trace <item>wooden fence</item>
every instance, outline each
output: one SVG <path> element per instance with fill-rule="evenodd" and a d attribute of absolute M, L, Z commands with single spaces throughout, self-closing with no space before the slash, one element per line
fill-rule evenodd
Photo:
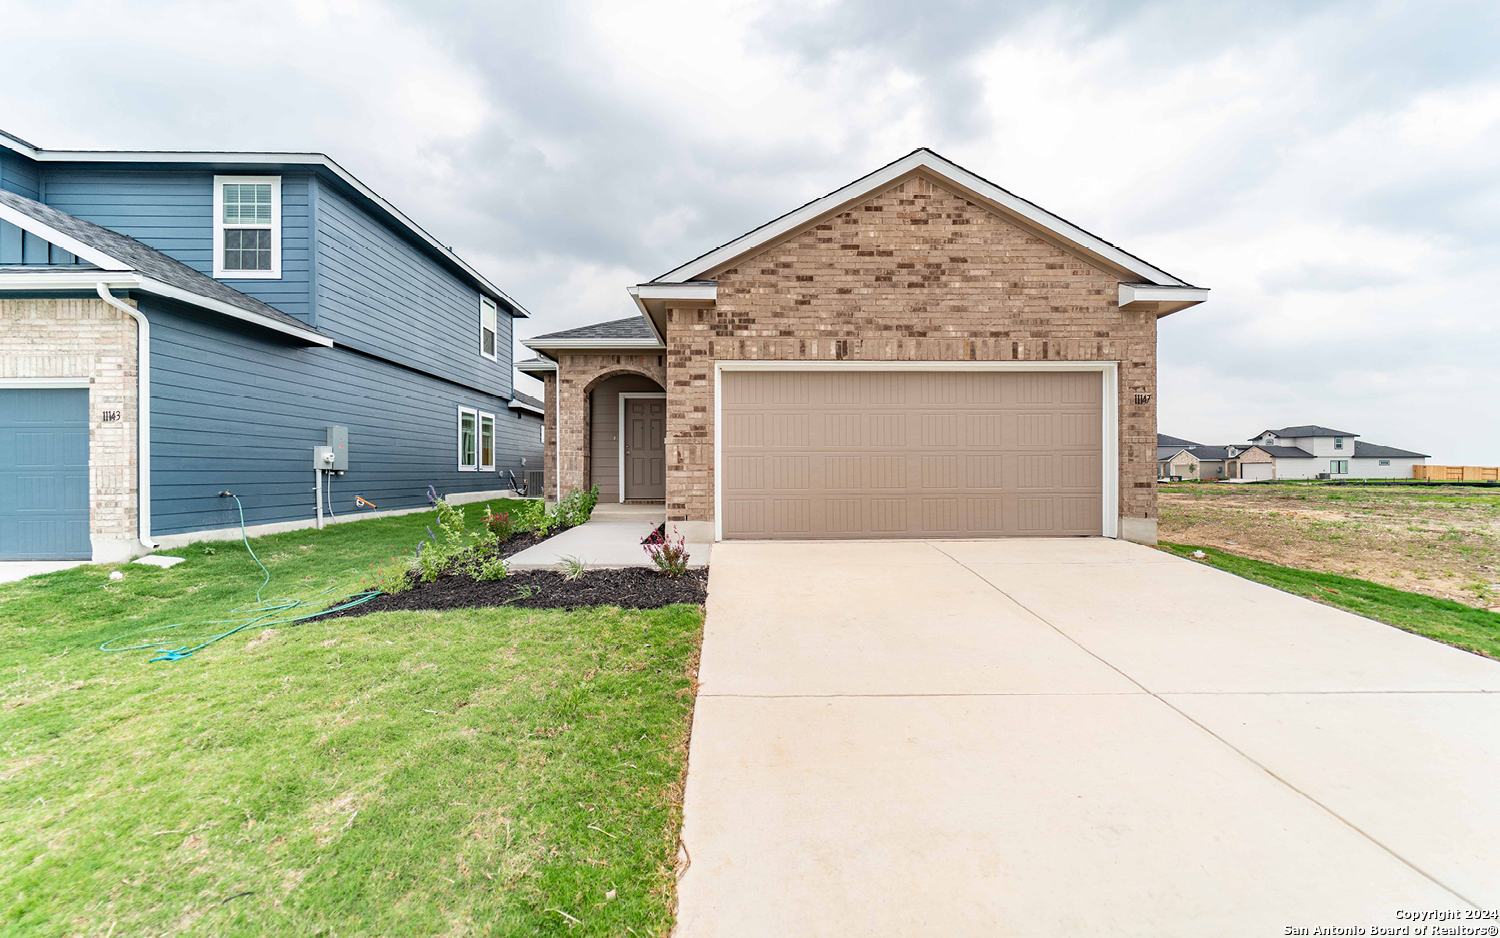
<path fill-rule="evenodd" d="M 1435 481 L 1500 481 L 1500 467 L 1429 465 L 1413 465 L 1413 479 Z"/>

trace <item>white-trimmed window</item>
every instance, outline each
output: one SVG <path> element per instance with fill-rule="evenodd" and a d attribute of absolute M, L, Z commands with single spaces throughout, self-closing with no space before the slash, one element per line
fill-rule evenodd
<path fill-rule="evenodd" d="M 213 276 L 222 279 L 281 279 L 281 176 L 214 176 Z"/>
<path fill-rule="evenodd" d="M 480 297 L 480 350 L 482 356 L 491 360 L 497 360 L 497 308 L 495 302 L 487 297 Z"/>
<path fill-rule="evenodd" d="M 459 470 L 475 470 L 477 466 L 477 412 L 471 409 L 459 408 L 458 427 L 458 440 Z"/>
<path fill-rule="evenodd" d="M 495 420 L 494 415 L 481 412 L 478 416 L 479 426 L 478 469 L 483 470 L 493 470 L 495 466 Z"/>
<path fill-rule="evenodd" d="M 1334 437 L 1334 448 L 1337 450 L 1342 450 L 1344 447 L 1344 437 Z"/>

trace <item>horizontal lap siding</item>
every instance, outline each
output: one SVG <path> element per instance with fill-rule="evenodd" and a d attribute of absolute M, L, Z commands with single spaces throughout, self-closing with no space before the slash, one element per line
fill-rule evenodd
<path fill-rule="evenodd" d="M 36 200 L 40 200 L 41 175 L 38 167 L 28 159 L 8 152 L 0 152 L 0 188 Z"/>
<path fill-rule="evenodd" d="M 237 525 L 233 502 L 216 496 L 227 488 L 243 501 L 247 524 L 307 519 L 314 513 L 311 447 L 324 444 L 326 425 L 349 427 L 349 473 L 332 481 L 334 510 L 352 514 L 354 493 L 361 493 L 383 510 L 426 506 L 427 484 L 444 494 L 501 488 L 497 473 L 457 470 L 457 407 L 462 406 L 496 414 L 497 468 L 520 471 L 522 455 L 533 468 L 540 465 L 542 447 L 536 421 L 515 416 L 504 399 L 464 388 L 342 348 L 304 348 L 279 342 L 262 333 L 206 321 L 184 307 L 146 298 L 141 304 L 152 324 L 152 509 L 154 533 L 167 534 Z"/>
<path fill-rule="evenodd" d="M 365 352 L 507 398 L 512 392 L 511 360 L 512 347 L 510 318 L 501 309 L 497 316 L 497 362 L 480 356 L 479 293 L 327 186 L 318 187 L 318 327 L 342 343 Z"/>
<path fill-rule="evenodd" d="M 48 168 L 45 202 L 55 208 L 134 238 L 210 277 L 213 273 L 213 172 L 200 171 L 170 171 L 61 166 Z M 222 279 L 223 283 L 311 323 L 311 267 L 309 215 L 309 174 L 282 174 L 281 276 L 278 280 Z"/>

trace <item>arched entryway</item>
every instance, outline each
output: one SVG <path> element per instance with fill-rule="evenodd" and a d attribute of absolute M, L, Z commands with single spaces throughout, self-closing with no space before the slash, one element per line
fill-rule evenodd
<path fill-rule="evenodd" d="M 588 475 L 590 484 L 599 486 L 601 502 L 659 502 L 665 500 L 665 389 L 659 382 L 639 373 L 625 372 L 602 377 L 589 386 L 589 456 Z"/>

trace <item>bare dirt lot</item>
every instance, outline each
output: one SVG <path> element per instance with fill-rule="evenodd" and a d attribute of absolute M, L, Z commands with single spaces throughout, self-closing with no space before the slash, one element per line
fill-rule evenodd
<path fill-rule="evenodd" d="M 1314 483 L 1201 484 L 1184 483 L 1160 487 L 1160 539 L 1168 542 L 1216 547 L 1233 554 L 1298 568 L 1361 578 L 1401 589 L 1492 608 L 1500 604 L 1500 488 L 1321 485 Z"/>

